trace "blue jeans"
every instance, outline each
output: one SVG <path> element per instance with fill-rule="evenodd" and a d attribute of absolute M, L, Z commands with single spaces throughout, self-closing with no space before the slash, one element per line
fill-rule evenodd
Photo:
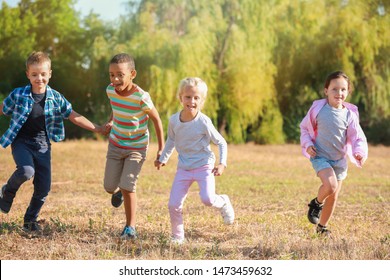
<path fill-rule="evenodd" d="M 11 144 L 13 158 L 16 164 L 16 169 L 7 182 L 3 198 L 7 203 L 11 205 L 16 194 L 22 184 L 33 177 L 34 192 L 28 208 L 27 209 L 24 218 L 24 222 L 35 222 L 50 190 L 51 184 L 51 147 L 49 141 L 45 142 L 39 143 L 32 139 L 18 138 Z"/>

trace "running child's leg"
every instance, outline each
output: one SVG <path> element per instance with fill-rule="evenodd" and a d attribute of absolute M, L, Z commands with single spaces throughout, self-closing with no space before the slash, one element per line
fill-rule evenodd
<path fill-rule="evenodd" d="M 173 182 L 168 205 L 170 216 L 171 225 L 172 231 L 172 238 L 179 240 L 184 240 L 184 228 L 182 212 L 185 199 L 186 199 L 189 188 L 193 181 L 188 171 L 182 169 L 178 169 L 175 176 L 174 182 Z"/>

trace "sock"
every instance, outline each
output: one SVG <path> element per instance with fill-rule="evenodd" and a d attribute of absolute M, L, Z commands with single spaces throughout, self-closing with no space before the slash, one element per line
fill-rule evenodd
<path fill-rule="evenodd" d="M 320 206 L 324 204 L 322 203 L 320 203 L 317 198 L 315 198 L 315 202 L 319 205 L 320 205 Z"/>

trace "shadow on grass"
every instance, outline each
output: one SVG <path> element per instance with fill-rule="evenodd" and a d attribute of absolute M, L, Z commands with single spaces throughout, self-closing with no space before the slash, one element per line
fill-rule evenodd
<path fill-rule="evenodd" d="M 41 228 L 41 230 L 33 232 L 24 230 L 23 227 L 15 222 L 0 222 L 0 235 L 2 235 L 14 233 L 18 234 L 23 237 L 28 238 L 53 237 L 55 234 L 62 233 L 64 234 L 70 231 L 74 232 L 75 226 L 62 223 L 58 218 L 50 219 L 51 222 L 47 222 L 46 220 L 39 220 L 38 223 Z"/>

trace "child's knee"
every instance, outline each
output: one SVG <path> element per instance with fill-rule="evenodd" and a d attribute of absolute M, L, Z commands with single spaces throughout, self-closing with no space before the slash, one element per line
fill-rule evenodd
<path fill-rule="evenodd" d="M 336 192 L 338 187 L 338 182 L 336 176 L 331 176 L 333 177 L 326 178 L 326 180 L 322 180 L 323 185 L 327 191 L 328 193 L 332 194 Z"/>
<path fill-rule="evenodd" d="M 170 201 L 168 204 L 168 208 L 170 213 L 181 212 L 182 210 L 182 205 L 179 204 L 181 203 L 175 203 Z"/>
<path fill-rule="evenodd" d="M 105 191 L 110 194 L 114 194 L 116 189 L 119 187 L 113 187 L 109 185 L 104 184 L 103 186 Z"/>
<path fill-rule="evenodd" d="M 21 166 L 23 167 L 18 168 L 16 174 L 17 178 L 24 181 L 30 180 L 35 174 L 35 169 L 31 166 Z"/>
<path fill-rule="evenodd" d="M 330 191 L 332 195 L 336 193 L 338 188 L 338 183 L 337 181 L 333 182 L 333 180 L 329 185 L 329 191 Z"/>

